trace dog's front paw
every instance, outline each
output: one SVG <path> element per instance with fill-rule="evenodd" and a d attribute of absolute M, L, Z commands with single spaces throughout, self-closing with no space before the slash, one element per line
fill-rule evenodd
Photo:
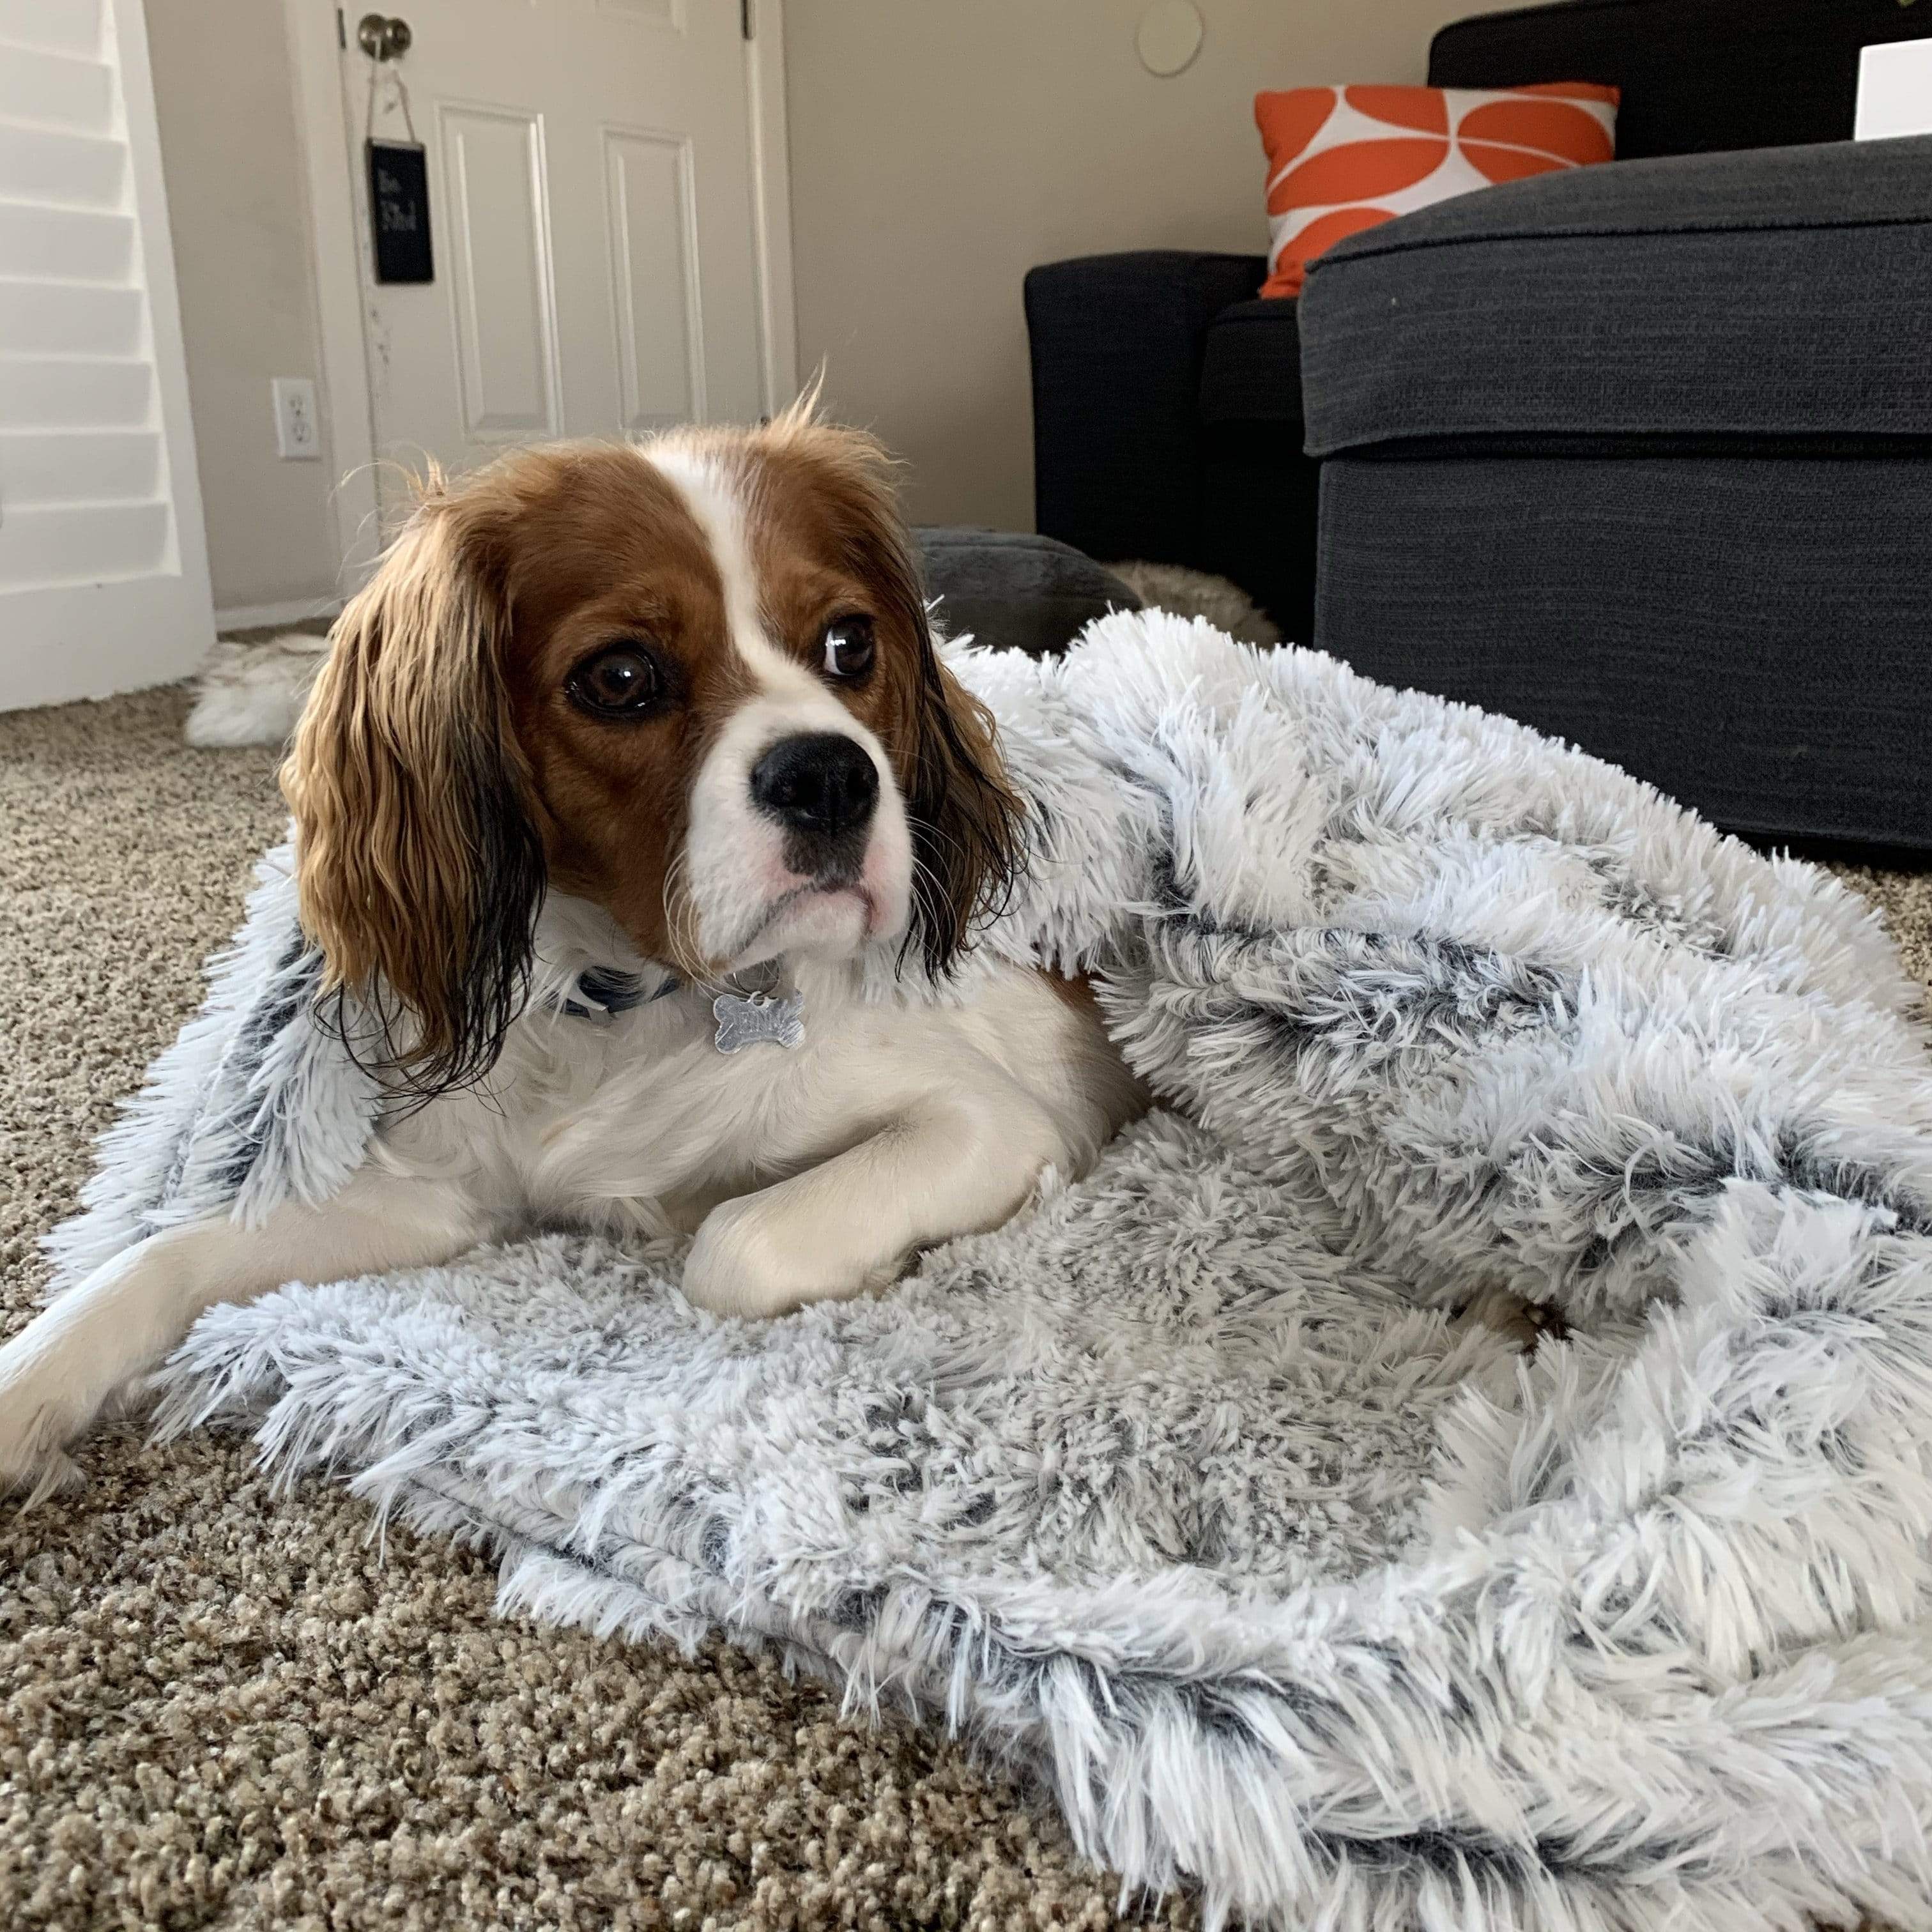
<path fill-rule="evenodd" d="M 701 1225 L 685 1266 L 682 1287 L 692 1304 L 715 1313 L 763 1318 L 782 1314 L 817 1300 L 848 1298 L 863 1292 L 880 1278 L 874 1270 L 836 1254 L 784 1204 L 757 1194 L 724 1203 L 712 1210 Z"/>
<path fill-rule="evenodd" d="M 19 1496 L 22 1508 L 31 1508 L 49 1496 L 79 1485 L 81 1474 L 64 1450 L 76 1426 L 61 1402 L 48 1394 L 42 1364 L 26 1355 L 16 1342 L 0 1350 L 0 1494 Z"/>

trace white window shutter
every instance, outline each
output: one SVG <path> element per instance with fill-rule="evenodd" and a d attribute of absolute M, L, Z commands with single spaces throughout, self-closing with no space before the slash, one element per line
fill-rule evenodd
<path fill-rule="evenodd" d="M 212 638 L 213 613 L 141 0 L 0 0 L 0 709 L 52 703 L 166 682 L 192 671 Z"/>

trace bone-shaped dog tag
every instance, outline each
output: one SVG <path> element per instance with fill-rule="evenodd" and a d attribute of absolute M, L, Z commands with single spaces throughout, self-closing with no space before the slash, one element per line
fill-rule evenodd
<path fill-rule="evenodd" d="M 713 1011 L 718 1024 L 714 1042 L 718 1051 L 729 1054 L 757 1043 L 770 1042 L 786 1048 L 799 1047 L 804 1040 L 802 992 L 795 991 L 779 1000 L 764 992 L 749 994 L 722 994 L 713 1001 Z"/>

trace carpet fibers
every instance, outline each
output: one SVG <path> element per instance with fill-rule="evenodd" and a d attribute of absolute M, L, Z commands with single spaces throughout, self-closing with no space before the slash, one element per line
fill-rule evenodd
<path fill-rule="evenodd" d="M 670 1652 L 497 1621 L 491 1564 L 393 1529 L 385 1550 L 368 1541 L 368 1512 L 319 1479 L 279 1497 L 253 1472 L 245 1442 L 206 1434 L 153 1451 L 126 1425 L 100 1433 L 83 1453 L 89 1487 L 33 1517 L 0 1515 L 0 1922 L 10 1926 L 1096 1926 L 1114 1924 L 1114 1885 L 1078 1864 L 1053 1814 L 1008 1780 L 910 1727 L 842 1722 L 826 1693 L 718 1647 L 688 1663 Z M 182 693 L 0 718 L 0 1244 L 8 1329 L 25 1316 L 44 1276 L 33 1239 L 73 1208 L 91 1138 L 196 1003 L 201 956 L 235 925 L 250 859 L 280 824 L 267 752 L 190 752 L 181 744 Z M 1932 982 L 1932 879 L 1851 874 L 1886 910 L 1918 974 Z M 1182 1902 L 1150 1922 L 1190 1923 Z"/>

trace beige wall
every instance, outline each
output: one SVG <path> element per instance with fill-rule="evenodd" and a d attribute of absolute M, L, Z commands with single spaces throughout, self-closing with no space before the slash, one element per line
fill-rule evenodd
<path fill-rule="evenodd" d="M 320 376 L 316 308 L 305 216 L 292 76 L 280 0 L 146 0 L 164 168 L 172 235 L 215 604 L 218 608 L 331 597 L 337 572 L 328 461 L 284 462 L 275 454 L 269 382 L 273 376 Z"/>
<path fill-rule="evenodd" d="M 846 418 L 868 424 L 911 464 L 911 507 L 920 520 L 1032 527 L 1030 406 L 1020 282 L 1028 267 L 1063 256 L 1123 248 L 1181 247 L 1261 253 L 1265 246 L 1261 150 L 1251 116 L 1257 89 L 1323 82 L 1420 80 L 1433 30 L 1473 10 L 1472 0 L 1198 0 L 1207 34 L 1196 62 L 1180 76 L 1156 80 L 1140 65 L 1133 42 L 1143 0 L 787 0 L 788 96 L 800 368 L 826 360 L 831 406 Z"/>
<path fill-rule="evenodd" d="M 875 428 L 911 463 L 912 508 L 921 519 L 1031 526 L 1030 415 L 1020 280 L 1027 267 L 1066 255 L 1154 245 L 1260 251 L 1262 161 L 1250 111 L 1256 88 L 1322 80 L 1418 79 L 1433 28 L 1471 10 L 1471 0 L 1198 0 L 1208 29 L 1202 52 L 1185 74 L 1158 80 L 1141 68 L 1132 43 L 1142 0 L 787 0 L 788 95 L 800 368 L 826 361 L 833 408 Z M 328 598 L 335 586 L 331 461 L 288 464 L 274 455 L 268 379 L 320 374 L 315 306 L 289 54 L 278 0 L 146 0 L 217 606 Z"/>

